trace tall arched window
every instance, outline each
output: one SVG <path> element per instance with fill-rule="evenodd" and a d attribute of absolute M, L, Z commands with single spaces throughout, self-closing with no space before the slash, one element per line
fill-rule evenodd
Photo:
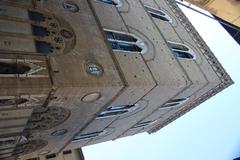
<path fill-rule="evenodd" d="M 137 52 L 143 54 L 147 51 L 147 47 L 145 43 L 138 37 L 134 35 L 133 34 L 116 31 L 105 29 L 104 29 L 108 42 L 111 46 L 112 50 L 115 51 L 131 53 L 135 53 Z"/>
<path fill-rule="evenodd" d="M 89 139 L 105 135 L 106 133 L 107 135 L 107 130 L 102 130 L 104 131 L 98 131 L 90 133 L 82 134 L 77 134 L 72 141 L 73 142 L 79 142 L 80 141 Z"/>
<path fill-rule="evenodd" d="M 189 99 L 187 98 L 180 98 L 178 99 L 174 99 L 170 100 L 163 105 L 162 107 L 166 108 L 167 107 L 174 107 L 184 103 Z"/>
<path fill-rule="evenodd" d="M 131 128 L 130 129 L 142 128 L 143 127 L 149 126 L 156 122 L 157 121 L 146 121 L 138 123 Z"/>
<path fill-rule="evenodd" d="M 184 44 L 173 42 L 168 41 L 168 44 L 171 49 L 175 54 L 175 56 L 179 59 L 196 59 L 196 58 L 195 54 L 191 48 Z"/>
<path fill-rule="evenodd" d="M 0 59 L 0 77 L 31 77 L 29 76 L 33 77 L 46 76 L 44 75 L 39 74 L 37 73 L 43 70 L 46 70 L 46 67 L 41 65 L 42 61 L 38 60 L 20 59 Z"/>
<path fill-rule="evenodd" d="M 23 63 L 11 62 L 0 62 L 0 74 L 27 74 L 31 69 L 32 68 Z"/>
<path fill-rule="evenodd" d="M 120 7 L 124 5 L 123 4 L 122 0 L 97 0 L 95 1 L 108 4 L 115 5 L 116 7 Z"/>
<path fill-rule="evenodd" d="M 24 98 L 16 98 L 18 99 L 14 98 L 3 98 L 5 99 L 0 99 L 0 108 L 2 106 L 6 106 L 17 105 L 22 104 L 28 102 L 28 99 Z"/>
<path fill-rule="evenodd" d="M 125 114 L 131 112 L 135 111 L 138 107 L 137 105 L 116 105 L 118 106 L 113 106 L 109 107 L 103 111 L 98 115 L 97 119 L 106 118 L 113 117 Z"/>
<path fill-rule="evenodd" d="M 154 18 L 160 19 L 161 20 L 166 21 L 170 23 L 172 23 L 172 21 L 171 17 L 164 12 L 162 10 L 158 9 L 145 5 L 144 6 L 145 8 L 150 15 Z"/>

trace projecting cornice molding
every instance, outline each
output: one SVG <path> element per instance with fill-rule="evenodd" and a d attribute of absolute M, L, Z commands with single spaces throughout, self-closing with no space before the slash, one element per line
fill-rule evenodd
<path fill-rule="evenodd" d="M 178 111 L 163 121 L 158 124 L 156 124 L 153 128 L 148 131 L 148 133 L 153 133 L 157 131 L 175 120 L 191 110 L 205 101 L 223 90 L 234 83 L 230 77 L 217 59 L 201 37 L 188 19 L 181 10 L 176 4 L 175 0 L 165 0 L 175 15 L 181 23 L 189 33 L 191 37 L 198 47 L 209 63 L 218 76 L 220 78 L 221 82 L 218 86 L 210 90 L 206 93 L 201 96 L 194 101 L 183 107 Z"/>

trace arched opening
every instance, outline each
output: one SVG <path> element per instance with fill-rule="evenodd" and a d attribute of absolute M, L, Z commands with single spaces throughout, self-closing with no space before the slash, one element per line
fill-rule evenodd
<path fill-rule="evenodd" d="M 187 98 L 179 98 L 175 99 L 172 99 L 166 102 L 162 107 L 166 108 L 169 107 L 174 107 L 184 103 L 189 99 Z"/>
<path fill-rule="evenodd" d="M 158 9 L 145 5 L 144 6 L 145 8 L 150 15 L 154 18 L 156 18 L 167 22 L 172 23 L 172 20 L 169 15 L 168 15 L 164 12 L 162 10 Z"/>
<path fill-rule="evenodd" d="M 168 44 L 171 49 L 175 54 L 176 58 L 181 59 L 195 59 L 195 54 L 192 49 L 184 44 L 172 42 L 168 41 Z"/>
<path fill-rule="evenodd" d="M 0 99 L 0 106 L 4 106 L 17 105 L 26 103 L 28 100 L 24 98 L 13 99 L 7 98 L 5 99 Z"/>
<path fill-rule="evenodd" d="M 98 131 L 90 133 L 82 134 L 77 134 L 74 138 L 72 142 L 79 142 L 80 141 L 89 139 L 105 135 L 109 132 L 106 130 L 101 130 L 103 131 Z"/>
<path fill-rule="evenodd" d="M 133 126 L 131 129 L 135 129 L 144 127 L 149 126 L 155 122 L 156 121 L 143 121 L 145 122 L 140 122 Z"/>
<path fill-rule="evenodd" d="M 28 66 L 23 63 L 15 63 L 17 62 L 13 63 L 5 62 L 0 62 L 0 74 L 24 74 L 28 73 L 31 69 L 32 68 Z"/>
<path fill-rule="evenodd" d="M 109 107 L 103 111 L 98 115 L 97 119 L 106 118 L 117 116 L 122 115 L 127 113 L 132 112 L 138 108 L 136 105 L 116 105 L 118 106 L 113 106 Z"/>
<path fill-rule="evenodd" d="M 126 33 L 112 30 L 104 29 L 108 43 L 109 43 L 113 51 L 120 52 L 135 53 L 139 53 L 143 54 L 147 51 L 147 47 L 144 41 L 143 41 L 138 37 L 137 36 L 130 33 Z"/>
<path fill-rule="evenodd" d="M 121 7 L 123 4 L 122 0 L 95 0 L 102 3 L 110 4 L 111 5 L 115 5 L 117 7 Z"/>

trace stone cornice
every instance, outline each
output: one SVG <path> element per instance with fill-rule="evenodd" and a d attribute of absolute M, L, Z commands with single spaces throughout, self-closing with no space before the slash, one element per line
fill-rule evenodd
<path fill-rule="evenodd" d="M 193 26 L 188 19 L 181 10 L 176 4 L 175 0 L 165 0 L 175 15 L 181 23 L 184 26 L 186 30 L 190 35 L 192 39 L 205 57 L 214 70 L 221 81 L 221 83 L 217 86 L 201 96 L 189 104 L 188 104 L 169 117 L 153 127 L 153 128 L 148 131 L 148 133 L 153 133 L 157 131 L 175 120 L 191 110 L 208 99 L 215 95 L 234 83 L 230 77 L 227 73 L 214 55 L 201 37 Z"/>

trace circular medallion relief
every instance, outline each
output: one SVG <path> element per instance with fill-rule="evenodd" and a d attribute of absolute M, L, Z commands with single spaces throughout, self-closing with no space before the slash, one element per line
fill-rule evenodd
<path fill-rule="evenodd" d="M 90 63 L 85 64 L 85 69 L 87 73 L 94 76 L 99 77 L 103 74 L 104 70 L 103 70 L 102 66 L 96 63 L 88 62 Z"/>
<path fill-rule="evenodd" d="M 86 103 L 90 102 L 93 102 L 97 100 L 101 97 L 101 94 L 98 92 L 92 92 L 94 93 L 89 93 L 84 96 L 81 100 L 84 102 L 88 102 Z"/>
<path fill-rule="evenodd" d="M 79 11 L 79 9 L 78 5 L 73 2 L 69 1 L 64 1 L 62 5 L 65 10 L 71 12 L 73 12 L 74 13 Z"/>

